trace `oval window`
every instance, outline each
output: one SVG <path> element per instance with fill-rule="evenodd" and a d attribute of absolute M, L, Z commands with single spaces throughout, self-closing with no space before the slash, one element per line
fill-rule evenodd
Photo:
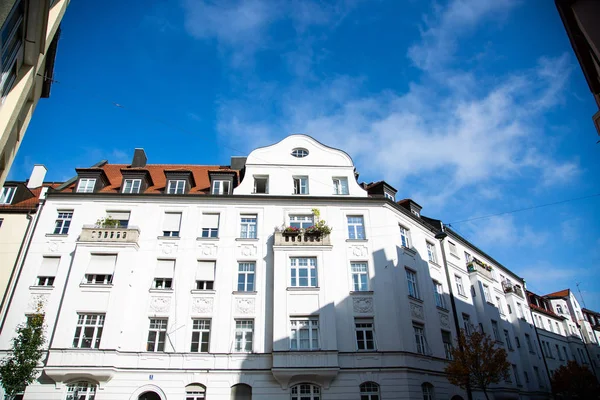
<path fill-rule="evenodd" d="M 300 158 L 306 157 L 308 154 L 308 150 L 301 148 L 297 148 L 293 150 L 291 154 L 295 157 Z"/>

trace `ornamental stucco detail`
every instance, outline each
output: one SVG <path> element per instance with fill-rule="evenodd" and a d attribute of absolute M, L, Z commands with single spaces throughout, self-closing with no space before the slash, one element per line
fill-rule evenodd
<path fill-rule="evenodd" d="M 439 313 L 440 319 L 440 324 L 444 327 L 449 327 L 449 319 L 448 315 L 443 313 Z"/>
<path fill-rule="evenodd" d="M 368 297 L 357 297 L 353 298 L 353 306 L 354 312 L 359 313 L 372 313 L 373 311 L 373 305 L 372 298 Z"/>
<path fill-rule="evenodd" d="M 161 313 L 169 312 L 170 309 L 171 299 L 170 297 L 152 297 L 150 303 L 150 311 Z"/>
<path fill-rule="evenodd" d="M 178 249 L 178 245 L 174 243 L 164 243 L 160 245 L 160 249 L 163 254 L 167 255 L 171 254 L 176 253 Z"/>
<path fill-rule="evenodd" d="M 200 252 L 202 256 L 216 256 L 217 254 L 217 246 L 214 244 L 202 244 L 198 247 L 200 248 Z"/>
<path fill-rule="evenodd" d="M 255 299 L 253 298 L 236 298 L 235 308 L 237 313 L 242 314 L 253 314 L 255 311 Z"/>
<path fill-rule="evenodd" d="M 28 304 L 28 308 L 30 311 L 34 311 L 43 310 L 46 304 L 49 297 L 49 294 L 43 293 L 45 294 L 31 294 L 29 300 Z"/>
<path fill-rule="evenodd" d="M 214 300 L 213 298 L 205 297 L 198 297 L 193 299 L 192 306 L 192 311 L 196 313 L 212 313 Z"/>
<path fill-rule="evenodd" d="M 255 245 L 243 245 L 239 247 L 239 251 L 241 255 L 246 257 L 251 256 L 255 256 L 257 252 L 257 246 Z"/>
<path fill-rule="evenodd" d="M 356 257 L 365 257 L 367 254 L 367 247 L 365 246 L 352 246 L 351 248 L 352 254 Z"/>
<path fill-rule="evenodd" d="M 423 307 L 420 305 L 412 303 L 410 303 L 411 315 L 416 318 L 423 319 L 424 319 Z"/>

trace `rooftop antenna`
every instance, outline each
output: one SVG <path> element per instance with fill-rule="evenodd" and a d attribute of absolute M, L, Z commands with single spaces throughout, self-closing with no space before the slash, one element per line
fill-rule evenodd
<path fill-rule="evenodd" d="M 577 282 L 576 284 L 578 291 L 580 295 L 581 300 L 584 307 L 585 308 L 587 308 L 585 304 L 585 302 L 581 291 L 579 285 L 580 287 L 580 282 Z"/>

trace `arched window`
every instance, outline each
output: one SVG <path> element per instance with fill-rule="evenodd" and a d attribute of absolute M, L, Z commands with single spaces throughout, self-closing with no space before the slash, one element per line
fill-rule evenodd
<path fill-rule="evenodd" d="M 360 388 L 361 400 L 378 400 L 380 399 L 379 394 L 379 385 L 374 382 L 366 382 L 362 384 L 361 383 Z"/>
<path fill-rule="evenodd" d="M 79 381 L 67 385 L 67 393 L 66 400 L 94 400 L 96 392 L 96 385 L 92 383 L 84 381 Z"/>
<path fill-rule="evenodd" d="M 231 387 L 231 400 L 251 400 L 252 398 L 252 387 L 248 385 L 244 384 L 237 384 Z"/>
<path fill-rule="evenodd" d="M 206 390 L 206 386 L 199 384 L 195 383 L 186 386 L 186 400 L 203 400 L 206 398 L 205 394 Z"/>
<path fill-rule="evenodd" d="M 423 400 L 434 400 L 435 398 L 434 391 L 434 387 L 432 384 L 428 383 L 423 383 L 422 386 Z"/>
<path fill-rule="evenodd" d="M 302 148 L 297 148 L 293 149 L 291 154 L 295 157 L 299 158 L 303 158 L 307 156 L 309 154 L 307 149 Z"/>
<path fill-rule="evenodd" d="M 318 386 L 306 383 L 296 385 L 291 388 L 291 400 L 321 400 L 320 393 L 320 389 Z"/>
<path fill-rule="evenodd" d="M 138 398 L 138 400 L 161 400 L 161 399 L 160 395 L 153 391 L 149 391 L 142 393 Z M 75 399 L 78 400 L 80 399 Z"/>

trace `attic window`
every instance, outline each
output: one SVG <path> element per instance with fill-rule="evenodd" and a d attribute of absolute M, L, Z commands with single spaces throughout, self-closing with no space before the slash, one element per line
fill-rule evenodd
<path fill-rule="evenodd" d="M 301 148 L 295 148 L 297 149 L 293 149 L 291 155 L 298 158 L 302 158 L 306 157 L 309 153 L 308 150 Z"/>
<path fill-rule="evenodd" d="M 16 187 L 3 187 L 0 194 L 0 204 L 11 204 L 15 193 L 16 191 Z"/>

